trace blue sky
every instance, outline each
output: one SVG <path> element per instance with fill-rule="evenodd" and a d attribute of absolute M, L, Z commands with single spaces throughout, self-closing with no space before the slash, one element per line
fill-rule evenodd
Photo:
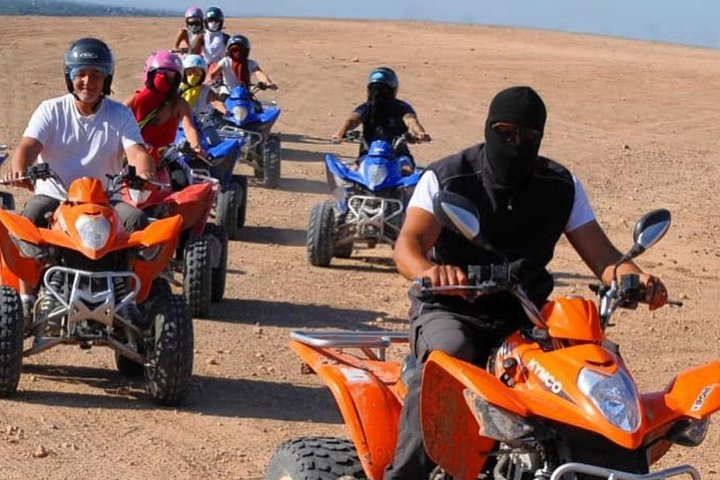
<path fill-rule="evenodd" d="M 717 25 L 720 14 L 720 3 L 715 0 L 495 0 L 310 0 L 265 0 L 261 2 L 250 2 L 234 0 L 189 0 L 200 7 L 219 6 L 230 16 L 269 16 L 396 19 L 445 21 L 493 25 L 511 25 L 607 35 L 720 48 L 720 29 Z M 151 6 L 181 12 L 192 3 L 185 0 L 155 0 Z M 141 7 L 149 7 L 147 0 L 103 0 L 104 4 Z"/>

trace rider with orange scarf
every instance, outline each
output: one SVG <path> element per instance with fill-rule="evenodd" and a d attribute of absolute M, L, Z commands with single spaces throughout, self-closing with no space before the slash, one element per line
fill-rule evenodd
<path fill-rule="evenodd" d="M 258 63 L 249 57 L 251 47 L 248 38 L 242 35 L 234 35 L 227 41 L 226 52 L 226 57 L 221 60 L 216 64 L 218 68 L 210 73 L 210 81 L 213 82 L 222 75 L 225 85 L 231 90 L 238 85 L 242 84 L 249 88 L 252 75 L 256 75 L 258 81 L 264 83 L 270 89 L 276 90 L 278 87 L 260 67 Z"/>

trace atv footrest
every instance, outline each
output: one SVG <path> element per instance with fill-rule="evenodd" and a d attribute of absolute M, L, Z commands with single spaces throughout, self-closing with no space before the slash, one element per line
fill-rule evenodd
<path fill-rule="evenodd" d="M 671 477 L 686 475 L 695 480 L 700 480 L 700 476 L 696 469 L 689 465 L 682 465 L 647 474 L 636 474 L 580 463 L 566 463 L 555 469 L 551 475 L 550 480 L 561 480 L 565 478 L 575 478 L 573 474 L 579 473 L 609 480 L 664 480 Z"/>

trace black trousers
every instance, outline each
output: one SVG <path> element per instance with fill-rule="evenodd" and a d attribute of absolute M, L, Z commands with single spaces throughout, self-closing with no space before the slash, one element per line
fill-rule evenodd
<path fill-rule="evenodd" d="M 40 194 L 30 197 L 24 206 L 21 215 L 31 220 L 37 226 L 43 228 L 48 228 L 48 215 L 50 215 L 60 206 L 60 201 L 50 196 Z M 148 225 L 148 220 L 146 214 L 141 210 L 123 202 L 117 201 L 112 203 L 122 222 L 126 231 L 131 232 L 143 229 Z"/>
<path fill-rule="evenodd" d="M 436 305 L 420 304 L 415 301 L 413 307 L 415 314 L 411 324 L 410 335 L 410 344 L 412 352 L 419 361 L 424 363 L 431 351 L 439 350 L 457 358 L 483 366 L 492 352 L 511 333 L 525 324 L 527 320 L 518 303 L 502 301 L 496 304 L 488 302 L 484 305 L 479 306 L 476 314 Z M 419 365 L 407 380 L 408 393 L 404 401 L 400 416 L 396 449 L 392 463 L 386 468 L 384 480 L 412 479 L 427 479 L 435 466 L 428 456 L 423 445 L 419 407 L 420 401 L 422 369 Z"/>

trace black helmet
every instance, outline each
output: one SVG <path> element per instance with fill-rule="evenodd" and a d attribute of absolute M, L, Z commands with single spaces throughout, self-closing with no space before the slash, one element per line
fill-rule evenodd
<path fill-rule="evenodd" d="M 393 98 L 397 93 L 399 83 L 397 75 L 391 68 L 385 67 L 379 67 L 372 70 L 368 76 L 367 83 L 368 88 L 374 84 L 380 84 L 388 86 L 392 90 Z"/>
<path fill-rule="evenodd" d="M 247 55 L 249 55 L 251 47 L 250 41 L 247 37 L 237 34 L 239 35 L 234 35 L 229 38 L 226 45 L 226 54 L 229 55 L 229 51 L 231 47 L 236 45 L 242 47 L 247 51 Z"/>
<path fill-rule="evenodd" d="M 218 30 L 222 30 L 224 23 L 224 15 L 222 11 L 219 7 L 211 7 L 206 10 L 205 15 L 205 27 L 209 29 L 208 23 L 214 21 L 219 22 L 220 26 Z"/>
<path fill-rule="evenodd" d="M 65 54 L 63 62 L 66 85 L 69 92 L 73 93 L 74 89 L 72 81 L 73 77 L 73 71 L 85 67 L 92 67 L 102 72 L 105 76 L 103 92 L 106 96 L 110 94 L 112 81 L 114 72 L 114 59 L 111 51 L 107 44 L 98 39 L 88 37 L 79 39 L 72 43 L 70 47 Z"/>

